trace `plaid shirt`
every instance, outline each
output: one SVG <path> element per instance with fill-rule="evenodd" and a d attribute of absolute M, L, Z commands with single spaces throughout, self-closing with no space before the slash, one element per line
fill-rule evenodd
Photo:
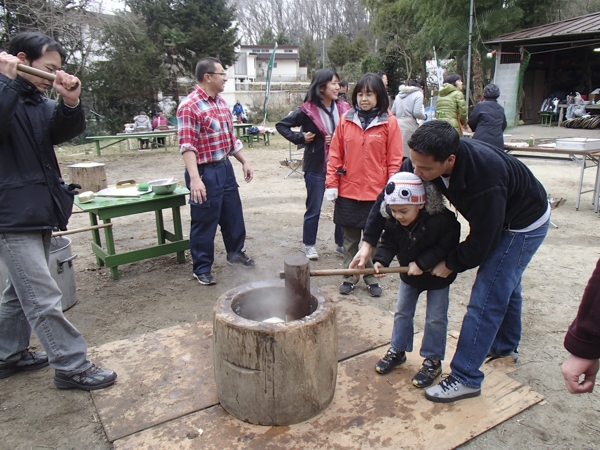
<path fill-rule="evenodd" d="M 229 154 L 234 154 L 241 145 L 235 134 L 230 110 L 224 99 L 218 94 L 215 99 L 209 95 L 198 85 L 195 90 L 182 102 L 177 111 L 178 133 L 178 138 L 181 154 L 188 151 L 195 152 L 198 165 L 221 160 Z"/>

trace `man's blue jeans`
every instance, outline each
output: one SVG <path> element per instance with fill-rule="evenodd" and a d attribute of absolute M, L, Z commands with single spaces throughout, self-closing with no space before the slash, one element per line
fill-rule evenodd
<path fill-rule="evenodd" d="M 62 374 L 71 375 L 88 369 L 92 364 L 87 358 L 87 345 L 79 331 L 64 317 L 61 305 L 62 294 L 51 274 L 48 265 L 51 235 L 51 231 L 30 231 L 32 232 L 0 233 L 0 258 L 6 266 L 9 274 L 9 283 L 2 295 L 0 305 L 0 367 L 5 363 L 13 363 L 20 359 L 22 351 L 26 350 L 29 345 L 32 328 L 48 355 L 50 365 Z"/>
<path fill-rule="evenodd" d="M 420 357 L 443 361 L 445 354 L 448 318 L 449 292 L 450 285 L 442 289 L 434 290 L 427 290 L 426 320 L 420 353 Z M 418 298 L 423 289 L 410 286 L 400 279 L 400 288 L 394 316 L 394 323 L 391 341 L 391 347 L 398 351 L 413 352 L 414 323 L 414 316 Z"/>
<path fill-rule="evenodd" d="M 452 375 L 468 388 L 479 389 L 485 375 L 479 369 L 490 351 L 499 356 L 506 356 L 518 348 L 521 335 L 521 311 L 522 307 L 521 278 L 525 269 L 547 234 L 549 221 L 534 231 L 522 233 L 504 231 L 498 245 L 480 266 L 471 293 L 469 304 L 462 325 L 455 355 L 451 363 Z"/>
<path fill-rule="evenodd" d="M 306 206 L 306 210 L 303 223 L 303 245 L 314 246 L 316 242 L 318 227 L 325 190 L 325 172 L 305 172 L 304 177 L 307 191 Z"/>
<path fill-rule="evenodd" d="M 220 229 L 228 258 L 229 257 L 242 250 L 245 244 L 246 232 L 239 189 L 231 162 L 228 159 L 224 161 L 199 165 L 198 169 L 207 192 L 207 200 L 200 204 L 190 201 L 191 213 L 190 247 L 193 263 L 193 270 L 195 274 L 210 273 L 214 260 L 214 242 L 218 225 Z M 186 185 L 189 189 L 190 183 L 189 175 L 186 169 L 185 174 Z"/>

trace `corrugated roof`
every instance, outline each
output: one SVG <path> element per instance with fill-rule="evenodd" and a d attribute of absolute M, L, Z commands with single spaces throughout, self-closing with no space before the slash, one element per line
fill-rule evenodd
<path fill-rule="evenodd" d="M 548 38 L 562 36 L 577 37 L 595 33 L 600 34 L 600 12 L 590 14 L 548 24 L 502 35 L 496 38 L 486 42 L 486 44 L 490 44 L 513 41 L 519 41 Z"/>

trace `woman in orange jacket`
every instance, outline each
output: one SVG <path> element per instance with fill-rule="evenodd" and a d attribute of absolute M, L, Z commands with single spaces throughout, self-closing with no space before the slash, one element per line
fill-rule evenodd
<path fill-rule="evenodd" d="M 391 176 L 398 171 L 403 158 L 402 137 L 397 120 L 389 110 L 389 99 L 382 80 L 377 74 L 364 74 L 357 84 L 352 95 L 353 108 L 345 114 L 335 132 L 332 140 L 327 167 L 326 182 L 326 198 L 335 202 L 334 222 L 342 227 L 344 238 L 344 266 L 348 267 L 358 248 L 367 217 L 379 194 Z M 368 275 L 364 277 L 370 296 L 379 297 L 382 292 L 376 277 Z M 351 276 L 346 276 L 339 288 L 341 294 L 350 294 L 357 281 Z M 373 267 L 371 262 L 366 267 Z"/>

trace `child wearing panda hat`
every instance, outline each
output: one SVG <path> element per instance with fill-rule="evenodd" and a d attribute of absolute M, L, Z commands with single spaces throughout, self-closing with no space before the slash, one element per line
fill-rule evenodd
<path fill-rule="evenodd" d="M 441 362 L 445 355 L 450 284 L 456 279 L 456 272 L 445 278 L 433 276 L 429 271 L 446 258 L 447 254 L 459 244 L 460 226 L 454 214 L 445 207 L 442 195 L 431 183 L 423 183 L 418 176 L 409 172 L 398 172 L 391 177 L 385 189 L 384 201 L 381 206 L 381 213 L 386 219 L 384 231 L 373 258 L 374 268 L 388 267 L 395 255 L 401 266 L 408 266 L 408 272 L 400 275 L 400 284 L 390 348 L 374 369 L 384 375 L 407 360 L 406 353 L 413 350 L 414 327 L 413 322 L 417 301 L 421 292 L 427 291 L 427 304 L 426 321 L 420 355 L 424 360 L 421 370 L 412 379 L 413 385 L 420 388 L 429 387 L 442 372 Z M 386 276 L 380 273 L 377 277 Z"/>

